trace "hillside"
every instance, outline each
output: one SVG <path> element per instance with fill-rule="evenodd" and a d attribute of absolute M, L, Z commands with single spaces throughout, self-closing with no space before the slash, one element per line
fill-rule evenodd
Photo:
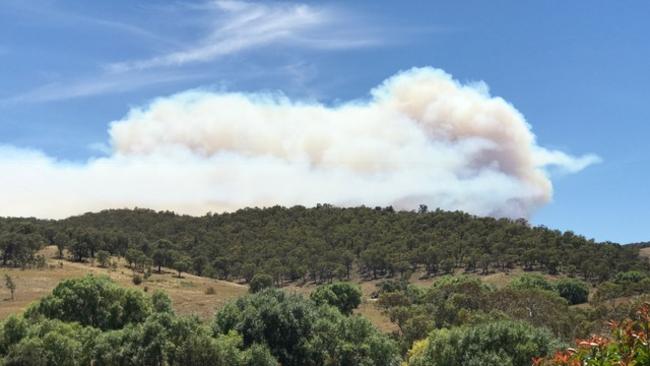
<path fill-rule="evenodd" d="M 118 266 L 114 269 L 100 267 L 87 262 L 82 263 L 56 259 L 56 247 L 50 246 L 39 251 L 37 255 L 43 255 L 46 259 L 46 264 L 41 268 L 3 268 L 1 273 L 10 275 L 16 283 L 15 299 L 10 302 L 9 293 L 6 289 L 1 289 L 0 320 L 11 314 L 17 314 L 26 309 L 28 305 L 41 298 L 52 291 L 60 281 L 75 278 L 80 278 L 89 274 L 100 276 L 107 276 L 121 285 L 127 287 L 146 289 L 149 293 L 158 290 L 163 290 L 170 296 L 175 310 L 181 314 L 198 314 L 202 319 L 207 319 L 213 316 L 215 309 L 220 308 L 225 303 L 246 293 L 248 287 L 237 284 L 183 273 L 182 278 L 177 278 L 175 271 L 166 269 L 162 274 L 152 273 L 150 278 L 138 287 L 132 283 L 133 271 L 127 267 L 125 263 L 114 258 Z M 205 294 L 208 288 L 214 289 L 214 294 Z"/>
<path fill-rule="evenodd" d="M 232 352 L 243 352 L 240 361 L 220 360 L 213 365 L 253 365 L 256 341 L 263 339 L 268 365 L 276 365 L 275 359 L 298 365 L 316 356 L 303 354 L 298 362 L 282 347 L 302 347 L 302 336 L 279 346 L 273 333 L 280 318 L 300 327 L 303 321 L 314 322 L 299 333 L 317 343 L 332 338 L 357 350 L 357 342 L 379 342 L 388 356 L 355 354 L 375 359 L 370 364 L 398 365 L 398 359 L 414 361 L 416 350 L 438 338 L 437 332 L 454 332 L 459 337 L 474 337 L 471 332 L 485 332 L 485 350 L 492 346 L 491 336 L 505 337 L 499 352 L 529 335 L 539 342 L 529 354 L 514 348 L 497 357 L 520 358 L 517 365 L 527 365 L 533 356 L 549 356 L 558 345 L 593 334 L 609 335 L 605 320 L 621 320 L 632 315 L 650 293 L 649 248 L 596 242 L 575 234 L 530 226 L 525 221 L 476 217 L 459 212 L 431 211 L 397 212 L 389 208 L 338 208 L 321 204 L 314 208 L 295 207 L 241 210 L 233 213 L 195 217 L 145 210 L 109 210 L 56 221 L 10 218 L 0 219 L 0 238 L 3 273 L 9 275 L 16 286 L 15 300 L 5 288 L 0 306 L 0 332 L 10 332 L 16 320 L 32 331 L 19 343 L 0 347 L 5 360 L 31 360 L 33 347 L 49 347 L 38 329 L 60 328 L 66 342 L 81 342 L 92 358 L 103 354 L 114 337 L 125 337 L 118 353 L 100 357 L 124 357 L 141 342 L 149 342 L 147 327 L 152 326 L 169 341 L 167 348 L 156 351 L 171 364 L 184 364 L 173 359 L 188 346 L 192 354 L 223 348 L 210 342 L 229 342 Z M 97 315 L 80 316 L 70 309 L 104 299 L 84 291 L 86 287 L 120 294 L 140 304 L 128 311 L 127 302 L 114 305 L 125 308 L 116 315 L 125 316 L 114 328 L 93 323 Z M 188 325 L 205 344 L 187 344 L 175 335 Z M 155 314 L 158 289 L 170 297 L 166 315 Z M 341 349 L 317 344 L 315 349 L 340 356 Z M 338 312 L 323 305 L 341 306 L 346 301 L 351 310 Z M 62 316 L 57 307 L 65 301 L 74 302 Z M 99 344 L 89 342 L 85 332 L 98 333 Z M 48 323 L 47 317 L 78 323 Z M 63 286 L 82 291 L 71 298 L 72 290 L 60 291 Z M 244 338 L 226 340 L 234 330 Z M 240 325 L 232 325 L 233 316 L 241 316 Z M 69 334 L 65 328 L 85 326 Z M 130 310 L 139 318 L 127 321 Z M 277 318 L 270 313 L 289 311 Z M 73 352 L 66 357 L 83 360 Z M 259 338 L 246 338 L 251 331 Z M 291 318 L 306 313 L 306 319 Z M 124 293 L 116 285 L 130 289 Z"/>
<path fill-rule="evenodd" d="M 15 219 L 0 219 L 0 245 L 3 266 L 25 266 L 34 260 L 34 252 L 46 245 L 56 245 L 62 250 L 66 249 L 77 262 L 92 258 L 101 250 L 116 256 L 124 257 L 135 264 L 172 267 L 177 265 L 194 274 L 238 282 L 247 282 L 257 273 L 271 274 L 278 285 L 295 282 L 319 282 L 358 277 L 368 280 L 401 276 L 429 277 L 459 271 L 484 275 L 496 272 L 509 272 L 516 268 L 544 273 L 576 275 L 592 283 L 602 282 L 623 271 L 648 269 L 647 261 L 639 256 L 639 247 L 597 242 L 570 232 L 562 232 L 543 227 L 533 227 L 524 221 L 471 216 L 462 212 L 428 211 L 424 206 L 417 212 L 395 211 L 391 208 L 339 208 L 328 205 L 319 205 L 313 208 L 299 206 L 243 209 L 235 212 L 194 217 L 141 209 L 129 210 L 110 210 L 73 217 L 58 221 Z"/>

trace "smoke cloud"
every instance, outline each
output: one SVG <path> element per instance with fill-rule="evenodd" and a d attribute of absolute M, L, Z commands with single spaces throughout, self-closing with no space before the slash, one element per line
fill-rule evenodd
<path fill-rule="evenodd" d="M 158 99 L 145 107 L 132 109 L 123 119 L 111 123 L 109 128 L 111 152 L 108 157 L 94 158 L 83 164 L 60 161 L 40 153 L 6 146 L 0 148 L 0 215 L 58 218 L 106 208 L 144 207 L 196 214 L 234 210 L 242 207 L 299 204 L 310 206 L 323 201 L 337 205 L 390 205 L 402 209 L 413 209 L 422 203 L 432 208 L 457 209 L 480 215 L 527 217 L 552 199 L 552 184 L 547 170 L 552 166 L 573 174 L 600 160 L 594 154 L 577 157 L 539 146 L 524 117 L 506 100 L 490 96 L 485 83 L 463 85 L 440 69 L 418 68 L 399 73 L 372 90 L 368 99 L 332 106 L 291 100 L 280 94 L 251 94 L 193 91 Z"/>

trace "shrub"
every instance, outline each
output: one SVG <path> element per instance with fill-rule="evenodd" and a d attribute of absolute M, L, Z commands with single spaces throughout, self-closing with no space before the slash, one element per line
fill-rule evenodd
<path fill-rule="evenodd" d="M 273 287 L 273 279 L 270 275 L 258 273 L 254 275 L 250 282 L 249 287 L 249 293 L 256 293 L 261 291 L 267 288 Z"/>
<path fill-rule="evenodd" d="M 648 277 L 648 276 L 638 271 L 630 271 L 626 272 L 620 272 L 615 276 L 614 281 L 615 283 L 620 284 L 636 283 Z"/>
<path fill-rule="evenodd" d="M 16 288 L 16 284 L 12 277 L 9 274 L 5 273 L 4 275 L 5 281 L 5 285 L 10 292 L 11 296 L 11 300 L 14 300 L 14 297 Z"/>
<path fill-rule="evenodd" d="M 47 267 L 47 261 L 44 255 L 36 255 L 34 259 L 34 264 L 36 268 L 41 269 Z"/>
<path fill-rule="evenodd" d="M 141 292 L 137 290 L 121 288 L 107 277 L 97 277 L 90 275 L 86 277 L 62 281 L 50 294 L 31 306 L 26 312 L 26 318 L 37 318 L 41 316 L 52 319 L 57 319 L 68 322 L 78 322 L 83 325 L 87 325 L 102 329 L 119 329 L 130 323 L 143 321 L 151 312 L 150 304 Z"/>
<path fill-rule="evenodd" d="M 650 365 L 650 347 L 648 346 L 650 339 L 648 332 L 650 328 L 650 303 L 644 303 L 633 318 L 629 318 L 619 323 L 611 320 L 611 339 L 596 335 L 586 339 L 576 341 L 576 347 L 557 352 L 554 356 L 546 358 L 538 358 L 534 360 L 533 365 L 538 366 L 570 366 L 574 365 L 597 366 L 642 365 Z"/>
<path fill-rule="evenodd" d="M 132 280 L 133 284 L 138 285 L 140 285 L 143 281 L 142 277 L 138 274 L 134 274 L 132 278 Z"/>
<path fill-rule="evenodd" d="M 406 291 L 407 287 L 409 286 L 409 282 L 401 279 L 399 280 L 391 279 L 387 279 L 389 280 L 384 280 L 379 282 L 376 286 L 379 294 L 389 292 Z"/>
<path fill-rule="evenodd" d="M 521 290 L 537 289 L 551 291 L 555 290 L 553 285 L 542 276 L 537 274 L 525 274 L 515 278 L 509 283 L 508 287 Z"/>
<path fill-rule="evenodd" d="M 432 314 L 436 327 L 444 327 L 458 325 L 463 322 L 463 314 L 469 311 L 473 311 L 481 309 L 485 302 L 486 296 L 493 291 L 490 287 L 482 283 L 479 278 L 472 276 L 444 276 L 432 284 L 421 297 L 418 301 L 433 305 Z"/>
<path fill-rule="evenodd" d="M 155 290 L 152 295 L 151 298 L 152 305 L 154 312 L 159 313 L 168 313 L 172 314 L 173 312 L 172 304 L 171 300 L 168 295 L 164 292 L 160 290 Z"/>
<path fill-rule="evenodd" d="M 542 357 L 552 353 L 557 343 L 547 330 L 533 327 L 523 322 L 501 321 L 470 327 L 462 327 L 434 330 L 424 342 L 416 342 L 411 350 L 406 365 L 411 366 L 456 366 L 460 365 L 469 366 L 529 366 L 534 357 Z"/>
<path fill-rule="evenodd" d="M 335 283 L 318 287 L 311 295 L 310 298 L 319 305 L 325 304 L 333 306 L 346 315 L 350 315 L 360 304 L 362 295 L 361 291 L 358 287 L 348 283 Z"/>
<path fill-rule="evenodd" d="M 376 330 L 366 319 L 359 317 L 346 317 L 330 306 L 320 306 L 314 302 L 297 295 L 290 295 L 276 289 L 268 289 L 258 293 L 245 296 L 223 307 L 216 315 L 213 325 L 214 333 L 223 335 L 236 330 L 242 335 L 245 348 L 257 343 L 267 345 L 271 353 L 284 366 L 323 365 L 356 365 L 397 366 L 399 362 L 397 349 L 393 341 Z"/>
<path fill-rule="evenodd" d="M 505 288 L 489 294 L 486 299 L 482 309 L 500 312 L 507 315 L 511 319 L 521 320 L 538 327 L 545 327 L 549 329 L 556 335 L 566 339 L 572 339 L 574 336 L 575 326 L 573 316 L 566 300 L 560 297 L 557 293 L 538 289 L 518 290 L 509 288 Z"/>
<path fill-rule="evenodd" d="M 574 279 L 565 278 L 558 281 L 555 285 L 557 291 L 560 296 L 564 298 L 572 305 L 584 303 L 588 301 L 589 291 L 589 287 L 585 282 Z"/>
<path fill-rule="evenodd" d="M 619 274 L 614 281 L 608 281 L 600 284 L 597 289 L 594 298 L 596 302 L 620 297 L 640 295 L 650 292 L 650 277 L 637 277 L 637 272 L 627 272 L 623 274 Z"/>
<path fill-rule="evenodd" d="M 104 250 L 99 250 L 96 254 L 97 262 L 98 260 L 99 266 L 106 268 L 104 267 L 108 267 L 110 263 L 110 253 Z"/>
<path fill-rule="evenodd" d="M 3 365 L 73 365 L 90 364 L 84 351 L 84 346 L 90 344 L 98 335 L 99 331 L 89 327 L 83 327 L 75 323 L 66 323 L 56 320 L 43 320 L 34 324 L 30 324 L 30 329 L 7 350 Z"/>

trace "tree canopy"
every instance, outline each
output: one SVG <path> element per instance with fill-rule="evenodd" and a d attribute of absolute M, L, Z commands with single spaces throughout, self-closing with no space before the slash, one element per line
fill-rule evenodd
<path fill-rule="evenodd" d="M 294 207 L 245 208 L 235 212 L 195 217 L 142 209 L 101 211 L 56 221 L 5 218 L 0 220 L 0 252 L 3 266 L 28 266 L 35 262 L 34 252 L 45 245 L 55 245 L 74 260 L 81 261 L 107 254 L 125 257 L 138 271 L 149 265 L 208 275 L 228 280 L 251 280 L 256 273 L 269 274 L 277 285 L 292 281 L 330 282 L 335 279 L 347 281 L 354 272 L 364 278 L 391 278 L 423 271 L 428 275 L 448 274 L 458 270 L 479 274 L 501 271 L 507 272 L 518 266 L 530 271 L 579 276 L 586 282 L 599 283 L 609 280 L 618 272 L 635 271 L 648 272 L 648 263 L 638 256 L 640 246 L 623 246 L 613 243 L 597 243 L 570 231 L 562 232 L 544 227 L 532 227 L 524 220 L 497 219 L 441 210 L 397 211 L 391 208 L 367 207 L 340 208 L 324 204 L 312 208 Z"/>

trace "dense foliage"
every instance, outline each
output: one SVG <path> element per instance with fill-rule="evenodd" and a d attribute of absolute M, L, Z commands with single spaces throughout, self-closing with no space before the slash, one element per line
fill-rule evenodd
<path fill-rule="evenodd" d="M 593 336 L 587 339 L 577 340 L 575 348 L 570 348 L 564 351 L 560 351 L 551 357 L 545 358 L 535 358 L 533 366 L 635 366 L 650 365 L 650 303 L 644 303 L 635 313 L 633 317 L 625 319 L 621 322 L 610 321 L 611 337 Z"/>
<path fill-rule="evenodd" d="M 380 333 L 364 318 L 344 315 L 334 307 L 320 304 L 296 295 L 288 295 L 278 290 L 268 289 L 257 294 L 246 296 L 226 306 L 217 313 L 212 324 L 204 324 L 195 317 L 181 317 L 174 314 L 169 298 L 163 293 L 156 292 L 150 297 L 139 291 L 123 289 L 106 278 L 89 276 L 84 278 L 64 281 L 48 296 L 31 307 L 23 317 L 11 316 L 0 324 L 0 365 L 140 365 L 165 366 L 169 365 L 242 366 L 312 365 L 316 366 L 353 365 L 397 366 L 401 360 L 396 345 L 387 336 Z"/>
<path fill-rule="evenodd" d="M 535 328 L 523 322 L 501 321 L 482 324 L 472 327 L 458 327 L 433 331 L 424 341 L 417 342 L 408 354 L 406 366 L 528 366 L 535 357 L 545 356 L 551 353 L 557 345 L 550 334 L 543 329 Z"/>
<path fill-rule="evenodd" d="M 243 336 L 244 345 L 252 345 L 258 343 L 268 345 L 271 352 L 284 366 L 335 365 L 399 365 L 399 358 L 396 345 L 385 336 L 377 332 L 367 319 L 356 316 L 345 316 L 333 307 L 319 305 L 298 295 L 289 295 L 279 290 L 268 289 L 259 293 L 241 298 L 222 309 L 216 316 L 214 324 L 215 334 L 226 334 L 235 331 Z"/>
<path fill-rule="evenodd" d="M 647 262 L 638 259 L 639 246 L 622 246 L 611 243 L 597 243 L 572 233 L 530 226 L 523 220 L 498 219 L 472 216 L 461 212 L 429 211 L 423 205 L 418 212 L 395 211 L 391 208 L 341 208 L 319 204 L 316 208 L 294 207 L 249 208 L 230 213 L 194 217 L 142 209 L 128 210 L 110 210 L 82 215 L 59 221 L 42 221 L 30 219 L 0 219 L 0 250 L 3 266 L 25 266 L 35 264 L 34 250 L 46 244 L 57 244 L 63 256 L 64 248 L 73 260 L 105 259 L 105 253 L 125 257 L 134 268 L 142 270 L 149 266 L 174 268 L 181 273 L 187 271 L 220 279 L 250 281 L 256 273 L 269 274 L 278 286 L 287 281 L 330 281 L 335 278 L 348 279 L 354 271 L 367 278 L 407 276 L 415 272 L 431 275 L 450 273 L 456 270 L 484 274 L 494 271 L 508 271 L 516 266 L 554 274 L 578 275 L 588 282 L 602 282 L 619 272 L 635 270 L 647 271 Z"/>
<path fill-rule="evenodd" d="M 50 319 L 57 319 L 67 322 L 77 322 L 85 326 L 91 326 L 102 330 L 119 329 L 131 323 L 142 323 L 151 313 L 150 304 L 141 291 L 123 288 L 114 283 L 107 277 L 89 277 L 80 279 L 64 280 L 53 291 L 51 295 L 46 296 L 27 310 L 26 317 L 34 317 L 43 316 Z"/>
<path fill-rule="evenodd" d="M 623 297 L 633 296 L 648 293 L 650 293 L 650 276 L 646 273 L 638 271 L 619 272 L 612 280 L 600 284 L 596 296 L 596 301 L 603 301 Z"/>
<path fill-rule="evenodd" d="M 357 286 L 347 283 L 335 283 L 322 286 L 318 288 L 311 294 L 310 298 L 318 304 L 327 304 L 335 307 L 344 314 L 349 315 L 360 305 L 362 298 L 362 292 Z"/>
<path fill-rule="evenodd" d="M 406 283 L 380 284 L 378 304 L 398 327 L 403 348 L 409 348 L 413 342 L 425 338 L 432 330 L 467 325 L 475 325 L 498 320 L 517 320 L 524 321 L 533 326 L 549 329 L 553 335 L 562 339 L 571 339 L 577 335 L 578 326 L 583 319 L 583 314 L 578 310 L 570 308 L 568 302 L 555 292 L 534 287 L 521 287 L 520 284 L 529 280 L 514 280 L 515 286 L 498 289 L 484 284 L 477 277 L 467 276 L 448 276 L 438 279 L 430 288 L 423 288 Z"/>
<path fill-rule="evenodd" d="M 527 357 L 537 352 L 538 364 L 575 366 L 590 365 L 619 365 L 619 363 L 606 363 L 616 359 L 620 361 L 632 354 L 642 354 L 649 343 L 636 343 L 650 332 L 648 295 L 610 302 L 592 302 L 586 307 L 570 307 L 571 300 L 585 300 L 587 295 L 584 282 L 565 277 L 552 282 L 538 275 L 525 274 L 513 279 L 503 289 L 485 285 L 476 276 L 443 276 L 427 288 L 416 286 L 405 281 L 384 281 L 378 285 L 378 304 L 400 329 L 395 335 L 399 340 L 408 365 L 528 365 Z M 560 352 L 553 358 L 540 358 L 561 342 L 571 342 L 578 337 L 578 351 Z M 527 341 L 515 334 L 545 334 L 535 348 Z M 617 274 L 617 281 L 639 281 L 639 272 Z M 512 349 L 499 344 L 499 334 L 511 331 L 515 333 L 502 336 L 512 343 Z M 646 363 L 624 362 L 620 365 L 641 365 Z M 611 333 L 612 341 L 603 337 Z M 594 358 L 590 351 L 601 356 Z M 641 319 L 640 323 L 628 319 Z M 527 355 L 517 359 L 515 355 Z"/>

